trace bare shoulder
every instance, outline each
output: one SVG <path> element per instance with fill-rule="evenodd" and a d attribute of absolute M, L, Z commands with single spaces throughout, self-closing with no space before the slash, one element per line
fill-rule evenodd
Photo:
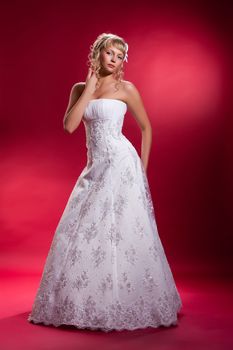
<path fill-rule="evenodd" d="M 122 81 L 123 87 L 126 89 L 131 89 L 135 87 L 135 86 L 131 81 L 123 80 Z"/>
<path fill-rule="evenodd" d="M 139 90 L 138 89 L 134 83 L 129 81 L 124 80 L 122 81 L 123 85 L 123 88 L 125 96 L 126 101 L 130 106 L 130 104 L 135 102 L 138 101 L 142 102 Z"/>
<path fill-rule="evenodd" d="M 79 97 L 83 91 L 85 87 L 85 82 L 78 82 L 74 84 L 73 85 L 71 90 L 75 93 L 73 94 L 77 94 Z"/>
<path fill-rule="evenodd" d="M 151 128 L 151 126 L 149 118 L 145 108 L 144 105 L 141 95 L 138 89 L 135 85 L 135 84 L 129 81 L 123 81 L 124 83 L 124 93 L 126 102 L 129 110 L 138 123 L 141 129 L 144 130 L 148 127 Z"/>
<path fill-rule="evenodd" d="M 68 113 L 73 106 L 77 101 L 81 95 L 85 87 L 85 82 L 78 82 L 74 84 L 73 85 L 71 89 L 69 98 L 68 107 L 67 105 L 66 113 Z"/>

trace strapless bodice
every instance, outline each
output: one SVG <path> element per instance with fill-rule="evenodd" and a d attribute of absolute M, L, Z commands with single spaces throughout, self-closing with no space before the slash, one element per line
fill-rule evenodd
<path fill-rule="evenodd" d="M 125 114 L 127 110 L 127 104 L 119 99 L 100 98 L 98 99 L 93 99 L 89 101 L 86 107 L 83 118 L 86 122 L 90 121 L 97 118 L 100 119 L 113 119 L 119 117 L 124 117 Z"/>
<path fill-rule="evenodd" d="M 99 98 L 101 99 L 93 99 L 88 102 L 82 119 L 85 125 L 86 137 L 86 146 L 88 150 L 88 159 L 89 163 L 96 161 L 103 161 L 103 159 L 107 160 L 117 158 L 116 155 L 121 156 L 130 150 L 136 156 L 136 151 L 130 142 L 122 132 L 122 128 L 125 114 L 127 110 L 127 104 L 121 100 L 115 99 Z"/>

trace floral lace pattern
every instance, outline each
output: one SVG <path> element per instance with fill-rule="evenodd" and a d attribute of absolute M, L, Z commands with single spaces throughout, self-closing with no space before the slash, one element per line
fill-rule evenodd
<path fill-rule="evenodd" d="M 125 329 L 132 330 L 140 328 L 176 325 L 178 313 L 183 305 L 178 291 L 157 230 L 153 205 L 148 182 L 141 160 L 132 144 L 122 133 L 122 127 L 127 105 L 118 100 L 101 99 L 89 101 L 83 119 L 86 131 L 87 163 L 74 186 L 56 229 L 46 261 L 31 312 L 28 317 L 28 321 L 57 326 L 64 324 L 95 330 L 99 329 L 107 332 L 113 330 L 119 331 Z"/>

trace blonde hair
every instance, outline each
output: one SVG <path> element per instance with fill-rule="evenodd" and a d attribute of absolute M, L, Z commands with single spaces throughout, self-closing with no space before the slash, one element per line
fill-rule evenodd
<path fill-rule="evenodd" d="M 123 61 L 128 61 L 127 59 L 128 55 L 127 53 L 128 49 L 128 45 L 123 38 L 117 35 L 110 33 L 101 33 L 90 47 L 90 51 L 88 55 L 88 59 L 87 64 L 93 71 L 95 71 L 98 81 L 97 82 L 97 87 L 99 82 L 100 77 L 99 72 L 101 68 L 100 61 L 100 54 L 102 49 L 108 47 L 112 45 L 122 52 L 124 56 Z M 123 78 L 124 74 L 123 70 L 121 65 L 121 68 L 114 74 L 115 78 L 117 81 L 116 85 L 120 84 Z"/>

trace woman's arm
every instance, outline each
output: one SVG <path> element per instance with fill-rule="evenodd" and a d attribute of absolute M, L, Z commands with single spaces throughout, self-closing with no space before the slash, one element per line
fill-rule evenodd
<path fill-rule="evenodd" d="M 127 96 L 127 103 L 130 111 L 138 123 L 142 133 L 141 154 L 141 159 L 145 170 L 147 171 L 148 164 L 149 158 L 152 142 L 152 129 L 151 124 L 145 109 L 139 92 L 133 83 L 127 82 L 125 88 Z"/>
<path fill-rule="evenodd" d="M 95 91 L 96 87 L 97 79 L 95 72 L 94 73 L 90 67 L 87 75 L 86 80 L 87 81 L 74 84 L 71 90 L 68 106 L 66 110 L 65 115 L 63 119 L 63 125 L 64 129 L 71 133 L 78 127 L 82 119 L 87 104 L 93 95 Z"/>
<path fill-rule="evenodd" d="M 84 111 L 87 104 L 90 99 L 90 94 L 85 88 L 85 83 L 81 82 L 73 85 L 71 89 L 68 105 L 63 119 L 63 125 L 64 129 L 70 133 L 72 133 L 79 125 L 83 116 Z"/>

